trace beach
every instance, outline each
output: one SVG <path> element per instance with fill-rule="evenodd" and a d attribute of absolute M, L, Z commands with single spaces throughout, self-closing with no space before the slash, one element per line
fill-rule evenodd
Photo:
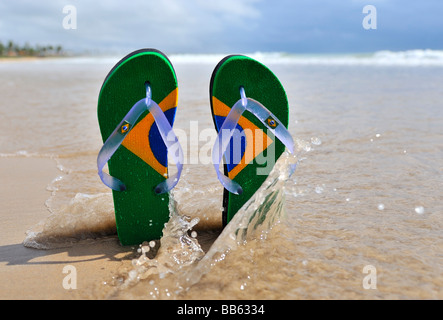
<path fill-rule="evenodd" d="M 379 52 L 371 55 L 318 56 L 256 53 L 252 56 L 263 62 L 278 76 L 286 90 L 291 108 L 289 130 L 297 143 L 296 157 L 285 155 L 281 162 L 297 161 L 297 170 L 291 175 L 287 175 L 287 165 L 282 163 L 270 179 L 275 188 L 262 187 L 261 196 L 241 213 L 245 218 L 260 209 L 265 195 L 275 195 L 276 208 L 267 213 L 266 223 L 260 227 L 250 226 L 242 237 L 229 237 L 241 228 L 233 223 L 229 230 L 221 230 L 222 189 L 211 164 L 200 160 L 209 155 L 207 130 L 213 129 L 209 100 L 209 81 L 213 68 L 224 55 L 171 55 L 179 84 L 179 102 L 175 124 L 186 158 L 183 177 L 174 191 L 176 211 L 170 222 L 184 225 L 181 237 L 168 228 L 160 242 L 121 247 L 116 233 L 111 192 L 98 178 L 95 160 L 102 144 L 96 113 L 99 90 L 107 73 L 121 57 L 78 57 L 0 62 L 0 117 L 6 125 L 0 140 L 0 174 L 1 180 L 0 299 L 443 299 L 443 192 L 443 111 L 442 107 L 443 56 L 440 51 L 415 53 Z M 150 259 L 143 258 L 140 249 L 151 246 Z M 191 227 L 193 219 L 199 223 Z"/>

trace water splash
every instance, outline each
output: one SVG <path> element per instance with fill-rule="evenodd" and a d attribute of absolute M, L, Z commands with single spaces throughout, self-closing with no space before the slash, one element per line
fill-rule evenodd
<path fill-rule="evenodd" d="M 424 214 L 425 210 L 423 206 L 418 206 L 416 207 L 415 208 L 415 212 L 420 215 Z"/>
<path fill-rule="evenodd" d="M 168 274 L 173 274 L 191 265 L 202 257 L 204 253 L 196 238 L 192 234 L 191 230 L 199 222 L 198 218 L 191 219 L 189 216 L 182 215 L 178 212 L 175 199 L 171 196 L 170 203 L 170 209 L 171 215 L 163 230 L 163 236 L 155 246 L 151 244 L 145 243 L 141 244 L 138 252 L 142 254 L 136 259 L 132 259 L 132 269 L 127 274 L 127 276 L 120 288 L 126 288 L 138 283 L 140 281 L 148 278 L 152 275 L 156 275 L 161 279 L 165 278 Z M 153 258 L 148 258 L 148 253 L 154 248 L 159 246 L 158 251 Z"/>
<path fill-rule="evenodd" d="M 277 224 L 284 216 L 285 183 L 290 177 L 293 172 L 292 165 L 297 163 L 298 158 L 285 152 L 277 162 L 268 178 L 261 187 L 247 203 L 239 210 L 231 221 L 226 227 L 203 258 L 191 269 L 182 277 L 180 285 L 185 291 L 199 281 L 203 275 L 209 272 L 215 263 L 224 259 L 229 252 L 236 249 L 240 245 L 256 239 L 264 239 L 275 224 Z"/>
<path fill-rule="evenodd" d="M 262 186 L 246 204 L 241 208 L 215 241 L 205 255 L 196 238 L 189 234 L 191 230 L 198 222 L 198 218 L 192 220 L 188 217 L 183 216 L 178 212 L 175 201 L 171 201 L 171 217 L 163 231 L 164 235 L 160 241 L 160 248 L 154 258 L 148 258 L 146 254 L 151 250 L 142 245 L 139 250 L 141 254 L 139 258 L 132 261 L 132 267 L 127 271 L 119 288 L 124 290 L 121 294 L 128 296 L 133 288 L 142 286 L 145 293 L 150 292 L 150 298 L 168 298 L 175 297 L 185 292 L 195 284 L 219 262 L 225 259 L 229 252 L 234 250 L 250 241 L 266 238 L 269 232 L 284 216 L 285 183 L 292 174 L 293 164 L 297 163 L 297 157 L 285 153 L 277 162 L 269 176 Z M 162 281 L 162 293 L 156 284 L 158 280 Z"/>
<path fill-rule="evenodd" d="M 293 165 L 298 162 L 298 158 L 285 152 L 277 162 L 267 179 L 255 194 L 234 217 L 205 254 L 194 229 L 200 223 L 206 224 L 199 218 L 192 218 L 186 213 L 189 208 L 178 205 L 176 199 L 182 199 L 180 191 L 170 197 L 170 219 L 165 225 L 162 238 L 154 243 L 142 243 L 128 268 L 122 268 L 112 284 L 118 292 L 129 293 L 133 287 L 142 286 L 145 293 L 152 287 L 150 298 L 168 298 L 175 297 L 187 291 L 211 270 L 213 266 L 224 259 L 230 252 L 250 241 L 266 238 L 269 232 L 284 216 L 285 184 L 293 172 Z M 68 247 L 83 240 L 100 238 L 116 234 L 115 220 L 111 193 L 89 194 L 78 193 L 62 210 L 53 211 L 49 217 L 28 231 L 23 246 L 41 249 L 51 249 Z M 162 281 L 162 293 L 158 291 L 157 281 Z M 212 205 L 207 210 L 213 210 Z"/>
<path fill-rule="evenodd" d="M 58 212 L 54 212 L 27 232 L 23 245 L 27 247 L 38 249 L 51 249 L 68 247 L 79 241 L 87 239 L 94 239 L 115 234 L 116 228 L 112 197 L 112 193 L 103 193 L 92 195 L 78 193 L 67 205 Z"/>

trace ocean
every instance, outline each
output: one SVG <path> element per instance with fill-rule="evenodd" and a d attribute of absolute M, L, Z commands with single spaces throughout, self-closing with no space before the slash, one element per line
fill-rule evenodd
<path fill-rule="evenodd" d="M 113 299 L 443 299 L 443 51 L 413 50 L 403 52 L 384 51 L 367 54 L 325 55 L 301 55 L 282 53 L 253 53 L 248 55 L 267 65 L 278 77 L 286 90 L 290 106 L 289 129 L 296 142 L 296 154 L 283 154 L 265 184 L 223 231 L 220 227 L 223 189 L 211 164 L 209 142 L 214 131 L 209 102 L 209 83 L 213 68 L 224 55 L 170 54 L 179 82 L 179 102 L 174 126 L 185 152 L 185 166 L 182 178 L 172 193 L 170 222 L 166 225 L 162 239 L 131 248 L 133 253 L 130 258 L 121 259 L 121 265 L 110 280 L 88 293 L 89 297 Z M 47 187 L 50 192 L 45 204 L 48 216 L 23 235 L 23 246 L 40 250 L 52 250 L 117 239 L 111 192 L 101 182 L 97 174 L 96 158 L 102 144 L 96 113 L 99 90 L 107 73 L 121 57 L 93 57 L 45 59 L 0 63 L 0 117 L 5 125 L 0 140 L 0 158 L 53 158 L 58 174 Z M 250 218 L 265 215 L 263 224 Z M 288 169 L 293 162 L 298 165 L 292 175 Z"/>

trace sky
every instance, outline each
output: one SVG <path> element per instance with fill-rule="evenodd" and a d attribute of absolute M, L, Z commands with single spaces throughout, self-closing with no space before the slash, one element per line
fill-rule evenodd
<path fill-rule="evenodd" d="M 443 50 L 443 1 L 439 0 L 280 0 L 126 0 L 0 0 L 0 41 L 6 44 L 10 39 L 24 46 L 26 42 L 32 45 L 61 45 L 65 50 L 75 53 L 91 53 L 112 54 L 150 47 L 169 53 L 227 53 L 264 52 L 313 53 L 348 53 L 371 52 L 382 50 L 400 51 L 416 49 L 426 49 Z M 363 12 L 365 5 L 372 5 L 375 10 Z M 370 24 L 370 30 L 364 27 L 364 18 Z M 370 21 L 368 15 L 374 18 Z"/>

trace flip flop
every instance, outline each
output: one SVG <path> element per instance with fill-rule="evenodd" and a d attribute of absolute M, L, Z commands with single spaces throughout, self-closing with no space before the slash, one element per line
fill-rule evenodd
<path fill-rule="evenodd" d="M 285 150 L 285 146 L 292 153 L 294 153 L 294 141 L 287 129 L 289 120 L 289 110 L 287 97 L 284 89 L 276 76 L 264 65 L 249 57 L 238 55 L 232 55 L 226 57 L 218 63 L 212 75 L 210 85 L 210 97 L 212 114 L 215 127 L 218 133 L 212 155 L 212 160 L 219 180 L 224 187 L 223 208 L 223 224 L 226 225 L 243 205 L 249 200 L 265 181 L 277 160 Z M 224 175 L 220 172 L 219 167 L 224 157 Z"/>
<path fill-rule="evenodd" d="M 175 118 L 178 96 L 177 79 L 172 65 L 164 53 L 151 49 L 143 49 L 131 53 L 118 62 L 111 70 L 105 79 L 100 91 L 97 110 L 100 129 L 104 144 L 97 158 L 98 173 L 103 183 L 112 189 L 118 236 L 122 245 L 132 245 L 160 238 L 164 225 L 169 219 L 169 191 L 177 184 L 182 170 L 183 154 L 177 138 L 171 128 Z M 173 177 L 168 177 L 168 151 L 177 166 L 177 172 Z M 110 175 L 102 171 L 107 162 Z"/>

